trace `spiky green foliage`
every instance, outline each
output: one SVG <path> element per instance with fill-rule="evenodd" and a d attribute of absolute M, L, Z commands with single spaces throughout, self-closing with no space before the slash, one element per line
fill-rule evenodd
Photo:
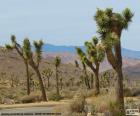
<path fill-rule="evenodd" d="M 34 41 L 35 51 L 36 59 L 38 63 L 41 59 L 42 53 L 42 51 L 43 41 L 41 40 L 37 41 Z"/>
<path fill-rule="evenodd" d="M 28 38 L 25 38 L 23 42 L 23 54 L 25 59 L 30 59 L 32 55 L 30 42 Z"/>
<path fill-rule="evenodd" d="M 126 29 L 127 29 L 127 28 L 129 24 L 129 22 L 133 21 L 131 20 L 134 14 L 131 12 L 129 8 L 126 8 L 121 14 L 119 13 L 114 13 L 112 8 L 108 8 L 104 10 L 98 8 L 96 13 L 95 17 L 94 17 L 97 24 L 97 28 L 98 28 L 97 32 L 99 33 L 101 37 L 104 41 L 105 43 L 108 43 L 109 45 L 106 46 L 108 47 L 112 47 L 115 43 L 116 45 L 116 38 L 119 38 L 116 36 L 114 36 L 114 33 L 112 36 L 112 31 L 118 31 L 114 29 L 116 28 L 114 27 L 119 27 L 119 30 Z M 109 43 L 110 40 L 113 41 L 110 44 Z M 111 39 L 109 40 L 107 39 Z M 105 42 L 106 40 L 107 42 Z"/>
<path fill-rule="evenodd" d="M 93 37 L 92 41 L 90 43 L 89 41 L 85 42 L 86 51 L 88 52 L 84 53 L 81 48 L 76 48 L 77 50 L 77 52 L 80 57 L 81 61 L 85 63 L 85 64 L 89 64 L 89 62 L 94 63 L 99 63 L 103 61 L 101 60 L 103 60 L 105 55 L 104 52 L 104 47 L 97 38 L 98 37 Z"/>

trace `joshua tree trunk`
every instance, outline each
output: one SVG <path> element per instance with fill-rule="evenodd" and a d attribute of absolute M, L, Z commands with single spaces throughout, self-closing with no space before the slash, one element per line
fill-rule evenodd
<path fill-rule="evenodd" d="M 99 83 L 99 74 L 97 70 L 95 73 L 95 90 L 97 96 L 100 92 Z"/>
<path fill-rule="evenodd" d="M 50 78 L 48 76 L 47 79 L 48 84 L 47 85 L 49 89 L 50 86 L 50 80 L 49 82 Z"/>
<path fill-rule="evenodd" d="M 45 89 L 41 76 L 40 72 L 38 68 L 35 64 L 33 60 L 34 59 L 30 59 L 29 63 L 30 65 L 34 70 L 39 80 L 40 87 L 42 94 L 42 99 L 43 101 L 47 101 L 47 99 Z"/>
<path fill-rule="evenodd" d="M 116 90 L 116 101 L 118 104 L 118 109 L 121 109 L 120 112 L 122 115 L 125 113 L 124 108 L 124 103 L 123 88 L 123 80 L 122 65 L 122 61 L 121 48 L 121 44 L 120 40 L 121 32 L 119 32 L 115 30 L 114 33 L 115 31 L 116 35 L 118 35 L 119 40 L 117 44 L 115 45 L 114 49 L 115 53 L 112 53 L 114 52 L 110 49 L 106 49 L 108 50 L 106 51 L 108 60 L 116 72 L 117 73 L 117 77 Z"/>
<path fill-rule="evenodd" d="M 124 102 L 123 89 L 123 76 L 122 71 L 123 70 L 119 69 L 115 72 L 117 72 L 117 77 L 118 75 L 117 80 L 116 85 L 117 83 L 116 88 L 116 96 L 117 94 L 116 99 L 119 106 L 119 109 L 121 109 L 121 113 L 124 114 Z"/>
<path fill-rule="evenodd" d="M 58 70 L 56 66 L 56 91 L 57 95 L 61 95 L 59 93 L 59 83 L 58 74 Z"/>
<path fill-rule="evenodd" d="M 118 65 L 117 69 L 116 67 L 117 77 L 118 75 L 117 80 L 116 92 L 117 96 L 116 95 L 117 98 L 116 99 L 118 103 L 119 107 L 119 109 L 121 109 L 120 113 L 121 112 L 123 115 L 124 113 L 124 102 L 123 87 L 123 79 L 122 64 L 122 60 L 121 49 L 121 45 L 120 41 L 116 44 L 115 49 L 116 57 Z"/>
<path fill-rule="evenodd" d="M 38 69 L 36 68 L 34 68 L 34 69 L 39 80 L 40 86 L 40 88 L 42 92 L 42 97 L 43 101 L 47 101 L 46 93 L 45 90 L 41 76 L 41 75 Z"/>
<path fill-rule="evenodd" d="M 91 78 L 90 82 L 91 80 L 91 85 L 90 85 L 93 90 L 93 74 L 91 74 Z"/>
<path fill-rule="evenodd" d="M 124 102 L 123 87 L 123 78 L 122 65 L 122 61 L 121 48 L 121 44 L 120 39 L 121 35 L 121 31 L 115 30 L 114 30 L 116 34 L 117 34 L 119 38 L 119 42 L 116 44 L 114 49 L 115 51 L 115 55 L 117 62 L 116 60 L 117 68 L 116 66 L 117 77 L 118 75 L 117 80 L 116 92 L 117 96 L 116 95 L 117 98 L 116 99 L 119 106 L 118 106 L 120 110 L 120 113 L 124 115 L 125 114 L 124 107 Z"/>
<path fill-rule="evenodd" d="M 25 60 L 26 71 L 27 77 L 27 95 L 31 94 L 30 93 L 30 83 L 29 70 L 28 64 Z"/>
<path fill-rule="evenodd" d="M 84 75 L 85 84 L 88 90 L 89 88 L 90 90 L 90 86 L 88 77 L 87 72 L 85 67 L 84 69 L 84 73 L 85 77 Z"/>

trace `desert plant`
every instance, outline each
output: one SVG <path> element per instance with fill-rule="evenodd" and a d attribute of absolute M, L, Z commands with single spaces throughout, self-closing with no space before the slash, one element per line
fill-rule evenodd
<path fill-rule="evenodd" d="M 128 7 L 121 13 L 123 14 L 113 12 L 113 10 L 112 8 L 108 8 L 104 10 L 99 9 L 98 8 L 95 16 L 95 20 L 97 24 L 98 30 L 97 32 L 99 33 L 103 44 L 104 44 L 105 48 L 105 53 L 106 51 L 107 58 L 109 62 L 112 66 L 113 68 L 116 72 L 118 77 L 117 80 L 117 87 L 116 91 L 117 97 L 117 102 L 121 105 L 118 105 L 119 109 L 120 109 L 119 111 L 124 113 L 124 106 L 123 89 L 123 81 L 122 64 L 121 46 L 121 38 L 122 30 L 128 28 L 129 22 L 131 22 L 133 15 L 133 14 Z"/>
<path fill-rule="evenodd" d="M 41 75 L 40 70 L 39 72 L 39 67 L 42 56 L 42 52 L 41 49 L 42 51 L 43 42 L 42 40 L 36 41 L 34 41 L 35 53 L 35 60 L 33 57 L 33 51 L 32 53 L 30 42 L 28 38 L 24 39 L 23 45 L 24 43 L 23 50 L 25 55 L 28 59 L 28 62 L 31 67 L 32 67 L 36 74 L 39 80 L 40 88 L 42 92 L 42 97 L 43 101 L 47 101 L 46 93 L 45 90 Z"/>
<path fill-rule="evenodd" d="M 77 52 L 80 57 L 80 58 L 84 64 L 85 64 L 92 70 L 95 75 L 95 84 L 96 94 L 98 95 L 100 93 L 99 84 L 99 68 L 100 64 L 103 60 L 105 55 L 104 52 L 103 46 L 102 45 L 99 41 L 97 37 L 93 37 L 92 42 L 85 42 L 85 45 L 87 49 L 87 53 L 85 53 L 81 50 L 83 49 L 77 48 Z"/>
<path fill-rule="evenodd" d="M 60 95 L 59 88 L 59 79 L 58 74 L 59 70 L 58 72 L 58 67 L 60 66 L 61 62 L 61 58 L 57 56 L 55 59 L 55 69 L 56 83 L 56 92 L 58 96 Z"/>
<path fill-rule="evenodd" d="M 17 52 L 22 58 L 24 62 L 26 68 L 27 82 L 27 95 L 31 94 L 30 93 L 30 89 L 29 76 L 29 71 L 28 60 L 24 53 L 23 52 L 23 47 L 19 44 L 17 43 L 16 38 L 13 34 L 11 37 L 11 40 L 12 44 L 11 45 L 9 44 L 4 45 L 6 46 L 6 49 L 11 50 L 15 49 Z"/>
<path fill-rule="evenodd" d="M 44 101 L 47 101 L 45 89 L 42 81 L 41 75 L 39 70 L 39 66 L 41 58 L 41 51 L 43 44 L 43 42 L 41 40 L 37 42 L 37 41 L 34 42 L 35 52 L 35 61 L 33 57 L 33 51 L 32 53 L 30 42 L 28 38 L 25 38 L 23 42 L 23 47 L 20 46 L 16 41 L 16 40 L 15 36 L 12 36 L 11 39 L 12 41 L 12 45 L 6 45 L 6 48 L 10 49 L 14 49 L 13 48 L 17 50 L 17 51 L 24 60 L 24 61 L 26 65 L 26 70 L 28 74 L 26 75 L 28 75 L 27 78 L 28 76 L 27 81 L 27 87 L 28 85 L 27 91 L 29 88 L 30 81 L 29 83 L 30 78 L 29 77 L 28 64 L 33 68 L 39 80 L 40 86 L 40 88 L 42 92 L 42 97 Z"/>

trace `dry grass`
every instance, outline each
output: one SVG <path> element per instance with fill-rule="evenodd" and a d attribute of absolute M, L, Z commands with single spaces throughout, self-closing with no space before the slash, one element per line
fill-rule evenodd
<path fill-rule="evenodd" d="M 102 92 L 100 95 L 91 97 L 86 99 L 88 104 L 93 105 L 95 105 L 97 109 L 101 107 L 102 106 L 109 106 L 107 105 L 111 102 L 114 102 L 115 100 L 115 93 L 114 89 L 111 89 L 108 93 L 104 94 L 106 93 L 102 94 Z"/>

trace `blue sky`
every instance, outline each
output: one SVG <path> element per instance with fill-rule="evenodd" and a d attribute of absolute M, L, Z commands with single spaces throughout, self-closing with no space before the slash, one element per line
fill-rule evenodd
<path fill-rule="evenodd" d="M 25 37 L 29 37 L 31 41 L 40 39 L 41 38 L 47 43 L 49 43 L 57 45 L 83 45 L 83 43 L 91 38 L 96 34 L 96 25 L 94 19 L 93 21 L 93 17 L 96 11 L 96 8 L 103 8 L 110 7 L 114 8 L 114 11 L 121 12 L 125 7 L 129 7 L 135 14 L 133 21 L 130 25 L 129 29 L 128 30 L 123 32 L 122 39 L 122 47 L 130 49 L 140 51 L 140 39 L 139 35 L 140 27 L 139 23 L 140 21 L 140 1 L 138 0 L 83 0 L 0 0 L 0 45 L 4 45 L 6 43 L 10 42 L 10 37 L 13 33 L 17 36 L 17 40 L 21 43 Z"/>

